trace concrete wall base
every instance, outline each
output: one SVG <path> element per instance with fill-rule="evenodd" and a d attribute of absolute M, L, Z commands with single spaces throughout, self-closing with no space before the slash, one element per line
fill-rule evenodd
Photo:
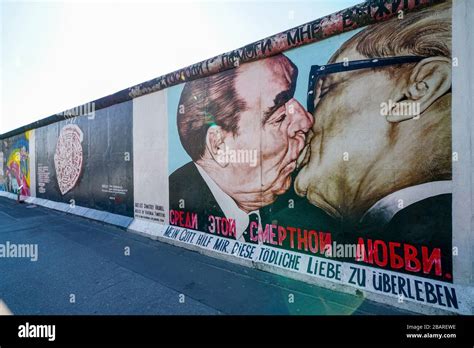
<path fill-rule="evenodd" d="M 21 197 L 28 203 L 46 207 L 52 209 L 98 221 L 123 228 L 130 232 L 135 233 L 156 240 L 198 252 L 205 255 L 259 270 L 276 274 L 332 290 L 350 294 L 405 310 L 423 314 L 440 315 L 450 315 L 457 314 L 450 311 L 432 307 L 417 303 L 408 300 L 400 302 L 395 298 L 362 289 L 349 285 L 337 283 L 323 279 L 317 278 L 257 261 L 253 260 L 244 259 L 235 255 L 231 255 L 218 252 L 195 245 L 168 238 L 163 234 L 169 226 L 150 221 L 132 218 L 78 206 L 71 206 L 68 204 L 50 201 L 32 197 Z M 456 285 L 459 294 L 463 294 L 465 298 L 474 299 L 474 290 L 473 286 Z M 17 196 L 14 194 L 0 191 L 0 196 L 16 200 Z M 464 311 L 468 314 L 473 314 L 473 309 L 472 304 L 468 304 L 465 308 L 471 308 Z"/>

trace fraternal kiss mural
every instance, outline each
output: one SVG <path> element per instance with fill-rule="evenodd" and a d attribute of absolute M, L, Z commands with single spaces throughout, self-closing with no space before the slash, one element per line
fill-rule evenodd
<path fill-rule="evenodd" d="M 451 2 L 370 1 L 134 87 L 98 101 L 96 114 L 69 118 L 35 129 L 33 154 L 29 132 L 2 140 L 0 188 L 30 196 L 30 165 L 34 170 L 36 197 L 127 216 L 145 224 L 143 232 L 231 259 L 236 256 L 255 266 L 331 287 L 353 288 L 380 295 L 401 306 L 404 302 L 461 313 L 473 312 L 456 279 L 453 220 L 452 117 L 452 23 Z"/>

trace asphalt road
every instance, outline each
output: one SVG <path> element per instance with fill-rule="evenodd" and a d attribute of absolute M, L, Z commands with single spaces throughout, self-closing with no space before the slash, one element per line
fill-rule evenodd
<path fill-rule="evenodd" d="M 0 196 L 0 244 L 37 244 L 37 262 L 27 258 L 0 258 L 0 308 L 5 307 L 14 314 L 176 314 L 206 315 L 221 314 L 314 314 L 318 315 L 333 314 L 411 314 L 355 296 L 341 293 L 202 255 L 198 253 L 149 239 L 112 226 L 41 207 L 27 204 L 20 204 Z"/>

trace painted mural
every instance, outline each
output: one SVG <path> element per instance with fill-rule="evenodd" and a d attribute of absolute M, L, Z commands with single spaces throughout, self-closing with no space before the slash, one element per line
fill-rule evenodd
<path fill-rule="evenodd" d="M 2 159 L 3 167 L 0 175 L 2 178 L 0 184 L 3 190 L 17 194 L 19 191 L 21 195 L 30 196 L 30 167 L 29 142 L 30 132 L 27 132 L 20 135 L 7 139 L 3 140 L 3 146 L 0 155 L 0 159 Z"/>
<path fill-rule="evenodd" d="M 458 308 L 456 290 L 448 285 L 453 282 L 452 263 L 451 67 L 451 6 L 449 2 L 253 62 L 168 89 L 169 157 L 169 219 L 171 226 L 164 235 L 222 252 L 241 255 L 253 260 L 341 282 L 344 274 L 346 283 L 443 307 Z M 187 238 L 183 229 L 204 232 Z"/>
<path fill-rule="evenodd" d="M 80 115 L 36 130 L 36 157 L 37 197 L 51 200 L 105 211 L 128 216 L 133 216 L 133 171 L 132 116 L 132 102 L 127 102 L 97 111 L 92 115 Z"/>
<path fill-rule="evenodd" d="M 348 286 L 393 298 L 395 305 L 408 301 L 461 313 L 473 313 L 453 274 L 451 66 L 451 1 L 370 1 L 300 26 L 99 100 L 103 106 L 91 116 L 69 117 L 35 130 L 36 197 L 133 217 L 145 233 L 238 258 L 281 271 L 295 272 L 316 282 Z M 2 140 L 0 155 L 3 162 L 0 187 L 13 193 L 21 185 L 24 195 L 30 192 L 28 133 Z M 414 7 L 427 7 L 411 12 Z"/>
<path fill-rule="evenodd" d="M 55 168 L 59 190 L 63 196 L 75 187 L 82 171 L 83 159 L 83 152 L 82 148 L 83 134 L 82 130 L 76 124 L 68 124 L 61 129 L 56 146 L 54 157 Z"/>

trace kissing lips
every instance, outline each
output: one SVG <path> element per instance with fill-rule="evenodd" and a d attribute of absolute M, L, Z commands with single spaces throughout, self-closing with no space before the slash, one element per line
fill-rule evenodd
<path fill-rule="evenodd" d="M 282 188 L 278 190 L 277 194 L 281 194 L 287 191 L 291 182 L 291 178 L 290 176 L 292 172 L 296 169 L 296 160 L 293 160 L 282 169 L 278 178 L 278 183 L 279 181 L 280 185 L 276 185 L 281 187 Z"/>
<path fill-rule="evenodd" d="M 285 176 L 285 177 L 290 174 L 295 170 L 297 164 L 297 160 L 292 160 L 290 163 L 285 166 L 281 172 L 281 176 Z"/>

